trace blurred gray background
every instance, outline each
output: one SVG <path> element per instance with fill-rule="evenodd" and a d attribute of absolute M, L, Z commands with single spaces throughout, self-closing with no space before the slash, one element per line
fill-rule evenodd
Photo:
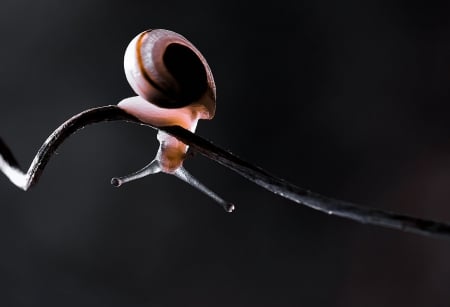
<path fill-rule="evenodd" d="M 450 4 L 433 1 L 279 1 L 247 3 L 243 1 L 114 1 L 98 0 L 60 1 L 34 1 L 14 0 L 0 3 L 0 94 L 0 135 L 11 147 L 21 164 L 27 167 L 45 138 L 62 122 L 83 109 L 115 103 L 133 94 L 123 74 L 123 52 L 131 39 L 146 28 L 166 28 L 183 34 L 201 50 L 212 68 L 217 85 L 217 114 L 214 120 L 199 122 L 198 134 L 246 159 L 300 186 L 328 196 L 375 207 L 438 220 L 450 220 Z M 124 123 L 108 123 L 87 127 L 65 142 L 46 169 L 38 185 L 26 194 L 12 185 L 4 176 L 0 176 L 0 306 L 361 306 L 448 306 L 450 302 L 450 242 L 359 224 L 293 204 L 258 187 L 230 171 L 199 155 L 187 161 L 184 166 L 219 194 L 238 205 L 234 214 L 228 214 L 205 196 L 173 177 L 159 174 L 115 189 L 109 184 L 110 178 L 139 169 L 154 157 L 158 144 L 155 130 Z"/>

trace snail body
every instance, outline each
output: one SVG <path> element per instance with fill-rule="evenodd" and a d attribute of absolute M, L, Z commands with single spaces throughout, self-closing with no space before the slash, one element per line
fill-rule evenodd
<path fill-rule="evenodd" d="M 185 107 L 176 109 L 165 109 L 157 106 L 145 100 L 139 96 L 124 99 L 117 105 L 122 109 L 144 122 L 156 127 L 169 126 L 178 125 L 192 132 L 195 132 L 198 120 L 198 114 L 192 111 L 189 107 Z M 162 131 L 158 131 L 158 140 L 160 144 L 157 155 L 157 158 L 161 165 L 161 170 L 167 173 L 171 173 L 181 166 L 188 149 L 188 146 L 177 139 L 169 135 Z"/>

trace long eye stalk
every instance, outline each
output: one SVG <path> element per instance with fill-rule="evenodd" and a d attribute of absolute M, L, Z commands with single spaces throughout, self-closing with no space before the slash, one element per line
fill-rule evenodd
<path fill-rule="evenodd" d="M 190 185 L 194 187 L 205 194 L 210 197 L 223 207 L 225 211 L 229 212 L 233 212 L 235 208 L 233 204 L 228 202 L 224 200 L 215 193 L 200 182 L 187 171 L 184 167 L 179 167 L 174 173 L 175 176 L 180 179 L 184 181 Z"/>
<path fill-rule="evenodd" d="M 116 187 L 120 187 L 122 184 L 142 178 L 149 175 L 158 173 L 161 171 L 160 162 L 155 159 L 146 166 L 140 170 L 132 174 L 121 177 L 115 177 L 111 179 L 111 184 Z"/>

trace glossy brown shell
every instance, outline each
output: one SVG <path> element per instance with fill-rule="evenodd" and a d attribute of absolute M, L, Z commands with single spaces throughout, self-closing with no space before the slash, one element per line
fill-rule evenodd
<path fill-rule="evenodd" d="M 181 108 L 190 105 L 204 109 L 201 118 L 209 119 L 214 116 L 216 105 L 216 86 L 210 68 L 203 56 L 194 45 L 181 35 L 172 31 L 160 29 L 145 31 L 137 35 L 130 43 L 125 53 L 124 62 L 125 73 L 128 81 L 135 92 L 149 102 L 163 108 Z"/>

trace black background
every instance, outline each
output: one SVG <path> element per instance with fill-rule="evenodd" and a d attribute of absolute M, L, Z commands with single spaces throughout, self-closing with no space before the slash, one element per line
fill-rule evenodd
<path fill-rule="evenodd" d="M 450 5 L 434 1 L 274 1 L 270 3 L 237 1 L 114 1 L 98 0 L 60 1 L 8 1 L 0 3 L 1 136 L 12 148 L 21 164 L 28 166 L 43 141 L 62 121 L 87 108 L 115 103 L 133 94 L 123 74 L 123 53 L 130 39 L 147 28 L 166 28 L 183 34 L 201 50 L 212 68 L 217 86 L 217 113 L 214 120 L 200 122 L 196 133 L 252 162 L 300 186 L 331 197 L 432 219 L 450 220 Z M 172 176 L 158 174 L 116 189 L 109 185 L 109 178 L 139 169 L 152 159 L 158 146 L 155 130 L 124 123 L 107 123 L 86 128 L 68 140 L 50 162 L 37 186 L 25 193 L 13 186 L 3 175 L 0 179 L 0 306 L 448 306 L 450 299 L 450 242 L 356 223 L 301 207 L 268 192 L 203 157 L 197 156 L 185 162 L 184 166 L 216 192 L 238 205 L 234 214 L 227 214 L 208 198 Z"/>

